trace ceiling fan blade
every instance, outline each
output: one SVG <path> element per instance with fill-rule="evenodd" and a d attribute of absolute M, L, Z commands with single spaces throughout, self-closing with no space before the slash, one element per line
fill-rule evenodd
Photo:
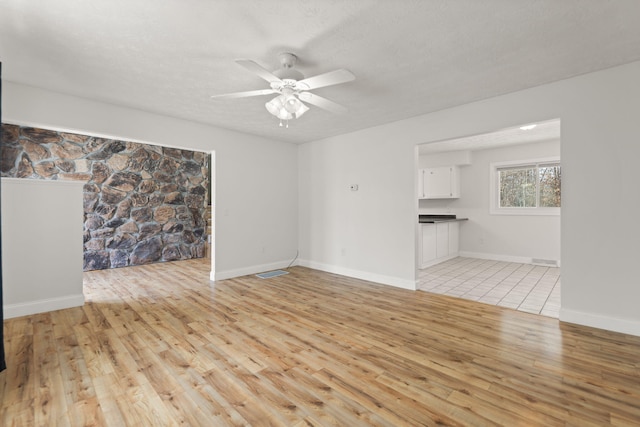
<path fill-rule="evenodd" d="M 263 79 L 270 83 L 281 82 L 281 79 L 276 76 L 272 73 L 252 60 L 243 59 L 239 59 L 235 62 L 242 66 L 246 69 L 254 73 Z"/>
<path fill-rule="evenodd" d="M 307 92 L 301 92 L 299 95 L 300 100 L 307 102 L 318 107 L 336 114 L 345 114 L 348 110 L 347 108 L 341 105 L 327 99 L 311 93 Z"/>
<path fill-rule="evenodd" d="M 266 95 L 274 93 L 278 93 L 272 89 L 261 89 L 263 90 L 258 90 L 239 92 L 226 94 L 216 95 L 211 96 L 212 99 L 231 99 L 249 97 L 255 96 Z"/>
<path fill-rule="evenodd" d="M 339 84 L 355 80 L 355 76 L 349 71 L 345 69 L 340 69 L 333 71 L 307 78 L 296 83 L 299 85 L 304 85 L 304 90 L 309 90 L 322 87 Z"/>

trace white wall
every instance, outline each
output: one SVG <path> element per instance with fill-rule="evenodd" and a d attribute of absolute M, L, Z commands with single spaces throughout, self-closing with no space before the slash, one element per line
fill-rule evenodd
<path fill-rule="evenodd" d="M 417 144 L 485 133 L 521 124 L 558 118 L 562 120 L 563 204 L 561 221 L 562 295 L 561 319 L 574 322 L 640 335 L 640 288 L 636 266 L 640 253 L 636 238 L 640 233 L 637 214 L 640 210 L 640 193 L 637 189 L 636 163 L 640 157 L 640 128 L 636 124 L 640 108 L 640 61 L 630 64 L 377 127 L 306 144 L 300 148 L 300 245 L 302 256 L 307 264 L 343 271 L 365 272 L 372 277 L 387 278 L 386 283 L 416 283 L 416 183 Z M 363 189 L 356 194 L 350 193 L 346 187 L 355 180 Z M 347 248 L 346 256 L 341 255 L 341 248 Z"/>
<path fill-rule="evenodd" d="M 286 266 L 296 253 L 298 237 L 297 232 L 297 146 L 178 119 L 60 94 L 3 80 L 3 122 L 109 137 L 172 147 L 204 151 L 215 150 L 215 242 L 215 278 L 219 279 Z"/>
<path fill-rule="evenodd" d="M 413 145 L 407 144 L 398 144 L 398 136 L 393 131 L 388 133 L 386 138 L 371 140 L 367 137 L 370 131 L 362 131 L 357 137 L 347 136 L 301 145 L 300 150 L 300 264 L 309 267 L 411 289 L 415 289 L 414 271 L 415 267 L 416 198 L 406 196 L 418 194 L 413 189 L 415 170 Z M 350 184 L 358 184 L 358 191 L 350 191 Z M 398 235 L 399 227 L 403 232 Z"/>
<path fill-rule="evenodd" d="M 83 265 L 83 183 L 73 182 L 2 178 L 2 264 L 4 316 L 8 318 L 77 306 L 84 304 L 82 271 Z"/>
<path fill-rule="evenodd" d="M 461 194 L 460 199 L 442 200 L 419 200 L 420 213 L 439 213 L 450 212 L 470 220 L 460 224 L 460 255 L 465 256 L 519 262 L 532 262 L 532 258 L 556 261 L 560 262 L 560 215 L 490 215 L 490 163 L 495 162 L 525 160 L 554 157 L 560 157 L 560 140 L 473 151 L 471 164 L 460 168 Z M 420 164 L 429 163 L 429 154 L 420 157 Z"/>
<path fill-rule="evenodd" d="M 472 152 L 468 150 L 461 150 L 457 151 L 437 152 L 426 154 L 420 154 L 418 162 L 418 167 L 422 169 L 423 168 L 439 167 L 455 165 L 469 165 L 472 161 Z"/>

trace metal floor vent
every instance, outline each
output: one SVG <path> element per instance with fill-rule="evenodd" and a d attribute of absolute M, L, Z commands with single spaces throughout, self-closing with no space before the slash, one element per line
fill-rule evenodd
<path fill-rule="evenodd" d="M 288 272 L 281 270 L 276 270 L 272 271 L 258 274 L 256 274 L 256 276 L 262 279 L 266 279 L 283 275 L 288 274 L 290 274 Z"/>

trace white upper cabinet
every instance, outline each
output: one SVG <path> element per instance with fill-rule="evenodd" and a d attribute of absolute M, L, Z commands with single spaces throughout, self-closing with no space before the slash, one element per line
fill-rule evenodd
<path fill-rule="evenodd" d="M 456 166 L 447 166 L 445 167 L 427 168 L 419 170 L 419 190 L 418 199 L 435 199 L 460 198 L 459 168 Z"/>

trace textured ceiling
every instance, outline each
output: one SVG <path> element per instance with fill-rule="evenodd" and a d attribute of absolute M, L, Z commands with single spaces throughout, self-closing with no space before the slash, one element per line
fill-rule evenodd
<path fill-rule="evenodd" d="M 418 0 L 269 0 L 137 0 L 69 0 L 43 1 L 1 0 L 0 5 L 0 52 L 4 80 L 204 123 L 279 140 L 301 143 L 366 128 L 618 65 L 640 59 L 640 0 Z M 209 95 L 267 88 L 267 83 L 233 62 L 238 58 L 252 59 L 268 69 L 277 70 L 279 52 L 294 52 L 300 59 L 298 69 L 307 77 L 345 67 L 356 75 L 356 81 L 336 86 L 317 89 L 313 92 L 348 107 L 349 114 L 338 116 L 314 107 L 287 129 L 278 127 L 278 121 L 263 108 L 269 96 L 227 100 L 211 99 Z"/>

